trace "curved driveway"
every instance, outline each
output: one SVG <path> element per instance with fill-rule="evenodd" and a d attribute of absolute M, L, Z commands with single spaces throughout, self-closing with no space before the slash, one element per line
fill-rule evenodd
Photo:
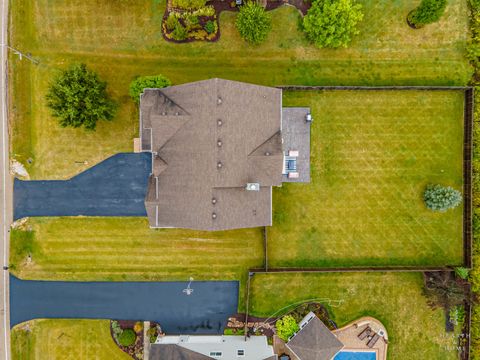
<path fill-rule="evenodd" d="M 103 319 L 142 320 L 158 321 L 161 325 L 163 330 L 170 334 L 221 334 L 229 316 L 237 312 L 238 298 L 238 281 L 201 281 L 192 283 L 193 293 L 188 296 L 182 291 L 187 287 L 187 282 L 71 282 L 49 281 L 28 281 L 22 280 L 10 275 L 10 312 L 11 326 L 36 318 L 80 318 Z"/>

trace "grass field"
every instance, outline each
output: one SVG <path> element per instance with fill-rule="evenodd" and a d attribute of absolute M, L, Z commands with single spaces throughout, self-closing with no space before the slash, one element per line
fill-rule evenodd
<path fill-rule="evenodd" d="M 127 96 L 128 85 L 135 76 L 162 73 L 176 83 L 180 83 L 212 77 L 220 77 L 269 85 L 290 84 L 365 84 L 376 85 L 427 84 L 458 85 L 467 84 L 471 71 L 464 57 L 468 23 L 466 2 L 451 0 L 441 21 L 420 30 L 412 30 L 405 23 L 406 14 L 417 5 L 418 1 L 361 0 L 366 16 L 360 27 L 360 33 L 348 49 L 330 50 L 319 50 L 308 44 L 297 27 L 300 17 L 295 8 L 283 7 L 272 12 L 273 28 L 266 43 L 260 46 L 250 46 L 240 39 L 234 26 L 235 13 L 223 13 L 220 19 L 222 38 L 216 43 L 171 44 L 163 40 L 160 30 L 160 22 L 165 5 L 163 0 L 141 1 L 87 1 L 11 0 L 11 45 L 31 54 L 41 61 L 37 67 L 10 54 L 10 110 L 12 125 L 12 156 L 26 164 L 32 178 L 41 179 L 64 178 L 69 177 L 119 151 L 132 151 L 132 138 L 138 133 L 138 118 L 136 108 Z M 73 62 L 84 62 L 99 73 L 108 82 L 111 95 L 119 104 L 118 114 L 112 122 L 99 124 L 97 131 L 93 133 L 72 129 L 61 129 L 51 117 L 44 100 L 47 86 L 58 71 Z"/>
<path fill-rule="evenodd" d="M 11 333 L 11 341 L 12 359 L 17 360 L 90 360 L 94 359 L 117 360 L 127 360 L 132 358 L 117 347 L 111 337 L 109 327 L 109 321 L 105 320 L 35 320 L 16 326 Z"/>
<path fill-rule="evenodd" d="M 269 229 L 269 266 L 283 266 L 419 265 L 460 265 L 462 261 L 462 206 L 444 213 L 433 213 L 424 206 L 421 194 L 428 183 L 442 183 L 462 190 L 463 118 L 463 92 L 429 92 L 409 91 L 397 92 L 326 91 L 322 92 L 289 92 L 284 95 L 284 106 L 311 106 L 313 115 L 311 159 L 312 167 L 312 182 L 308 184 L 285 184 L 280 188 L 275 188 L 273 194 L 274 226 Z"/>
<path fill-rule="evenodd" d="M 385 325 L 389 336 L 388 359 L 392 360 L 419 359 L 451 360 L 458 359 L 455 337 L 445 332 L 445 317 L 442 310 L 433 311 L 426 305 L 426 299 L 422 294 L 422 275 L 417 273 L 346 273 L 332 274 L 255 274 L 251 284 L 251 311 L 253 315 L 268 316 L 286 306 L 306 300 L 316 300 L 327 306 L 334 321 L 340 326 L 344 325 L 362 316 L 369 315 L 377 318 Z"/>

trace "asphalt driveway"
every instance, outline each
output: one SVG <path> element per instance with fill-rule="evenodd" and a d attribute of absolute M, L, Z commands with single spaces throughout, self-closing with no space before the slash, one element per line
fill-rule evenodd
<path fill-rule="evenodd" d="M 201 281 L 192 283 L 193 293 L 187 296 L 183 291 L 187 286 L 187 282 L 78 282 L 32 281 L 21 280 L 11 275 L 10 280 L 10 323 L 12 327 L 24 321 L 39 318 L 78 318 L 101 319 L 142 320 L 158 321 L 168 334 L 221 334 L 228 317 L 237 312 L 238 298 L 238 281 Z"/>
<path fill-rule="evenodd" d="M 14 220 L 29 216 L 76 216 L 80 215 L 91 216 L 146 216 L 144 202 L 147 186 L 148 177 L 151 172 L 151 153 L 120 153 L 109 158 L 69 180 L 63 181 L 23 181 L 15 178 L 14 187 Z"/>

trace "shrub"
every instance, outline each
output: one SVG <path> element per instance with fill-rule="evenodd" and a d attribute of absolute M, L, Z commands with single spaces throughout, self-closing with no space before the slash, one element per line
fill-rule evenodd
<path fill-rule="evenodd" d="M 188 32 L 186 28 L 179 22 L 177 22 L 173 31 L 171 34 L 172 34 L 172 38 L 175 40 L 181 41 L 187 39 L 188 35 Z"/>
<path fill-rule="evenodd" d="M 352 36 L 358 34 L 357 25 L 363 18 L 362 7 L 353 0 L 315 0 L 303 20 L 303 29 L 308 39 L 318 47 L 322 48 L 326 47 L 331 48 L 346 47 L 352 41 Z"/>
<path fill-rule="evenodd" d="M 143 92 L 145 88 L 163 88 L 171 85 L 171 81 L 164 76 L 159 74 L 154 76 L 147 76 L 139 77 L 132 81 L 129 87 L 129 94 L 132 99 L 137 103 L 139 102 L 140 96 Z"/>
<path fill-rule="evenodd" d="M 118 322 L 119 321 L 112 321 L 111 325 L 113 334 L 116 339 L 118 340 L 118 337 L 122 332 L 123 331 L 120 326 Z"/>
<path fill-rule="evenodd" d="M 189 31 L 197 27 L 198 27 L 199 21 L 198 17 L 192 14 L 187 14 L 189 13 L 185 14 L 184 19 L 185 25 L 187 29 L 187 31 Z"/>
<path fill-rule="evenodd" d="M 106 82 L 101 81 L 95 72 L 88 70 L 85 64 L 72 65 L 68 70 L 62 72 L 54 81 L 50 86 L 46 97 L 48 106 L 52 109 L 53 116 L 59 118 L 59 124 L 63 127 L 72 127 L 77 128 L 82 126 L 86 129 L 91 130 L 95 129 L 98 120 L 111 120 L 115 113 L 115 105 L 108 97 L 106 91 Z"/>
<path fill-rule="evenodd" d="M 469 275 L 469 269 L 464 267 L 456 267 L 455 270 L 455 274 L 462 279 L 467 279 Z"/>
<path fill-rule="evenodd" d="M 206 16 L 206 17 L 215 15 L 215 10 L 213 6 L 209 5 L 199 9 L 192 12 L 191 13 L 192 15 L 197 16 Z"/>
<path fill-rule="evenodd" d="M 266 40 L 268 34 L 271 29 L 271 18 L 266 12 L 264 8 L 254 2 L 250 1 L 241 6 L 236 21 L 236 26 L 242 38 L 253 44 L 258 44 Z"/>
<path fill-rule="evenodd" d="M 120 335 L 118 336 L 118 340 L 119 344 L 126 347 L 130 346 L 134 344 L 136 340 L 136 335 L 133 329 L 124 329 Z"/>
<path fill-rule="evenodd" d="M 210 20 L 205 24 L 204 30 L 209 34 L 216 33 L 217 27 L 215 22 Z"/>
<path fill-rule="evenodd" d="M 454 208 L 459 205 L 462 199 L 462 196 L 460 192 L 450 187 L 444 187 L 440 185 L 428 185 L 424 193 L 424 201 L 426 206 L 430 209 L 434 211 L 438 211 L 443 212 L 449 209 Z"/>
<path fill-rule="evenodd" d="M 206 2 L 206 0 L 172 0 L 172 5 L 174 8 L 178 8 L 188 10 L 194 10 L 199 9 L 205 6 Z"/>
<path fill-rule="evenodd" d="M 142 331 L 143 329 L 143 323 L 141 322 L 136 322 L 133 329 L 135 333 L 138 333 Z"/>
<path fill-rule="evenodd" d="M 286 341 L 295 333 L 299 330 L 299 327 L 296 321 L 293 316 L 289 315 L 287 315 L 282 318 L 276 321 L 275 328 L 276 326 L 276 333 L 282 340 Z"/>
<path fill-rule="evenodd" d="M 413 10 L 408 14 L 408 18 L 409 23 L 418 28 L 428 24 L 436 22 L 440 19 L 443 14 L 447 4 L 447 0 L 422 0 L 419 6 Z"/>
<path fill-rule="evenodd" d="M 169 31 L 171 31 L 175 29 L 175 27 L 179 21 L 174 12 L 170 13 L 165 22 L 166 29 Z"/>

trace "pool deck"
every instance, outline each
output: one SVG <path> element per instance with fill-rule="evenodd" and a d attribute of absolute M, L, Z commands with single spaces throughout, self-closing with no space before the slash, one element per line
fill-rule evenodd
<path fill-rule="evenodd" d="M 348 351 L 375 351 L 377 356 L 377 360 L 387 360 L 388 334 L 386 329 L 381 322 L 374 318 L 370 317 L 363 317 L 356 320 L 339 329 L 332 331 L 345 346 L 343 350 Z M 368 326 L 375 332 L 383 331 L 384 335 L 380 338 L 372 348 L 367 347 L 367 339 L 361 340 L 357 336 Z"/>

